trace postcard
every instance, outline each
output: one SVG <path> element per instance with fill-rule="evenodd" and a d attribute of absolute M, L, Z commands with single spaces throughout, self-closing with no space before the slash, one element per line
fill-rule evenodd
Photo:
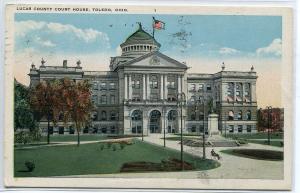
<path fill-rule="evenodd" d="M 55 4 L 8 4 L 6 8 L 5 81 L 5 186 L 10 187 L 71 188 L 205 189 L 290 190 L 292 181 L 293 105 L 293 18 L 291 9 L 280 7 L 225 7 L 191 6 L 77 5 Z"/>

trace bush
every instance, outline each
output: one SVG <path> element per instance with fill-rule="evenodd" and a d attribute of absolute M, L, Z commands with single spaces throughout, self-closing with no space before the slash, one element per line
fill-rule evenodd
<path fill-rule="evenodd" d="M 123 150 L 125 148 L 126 144 L 124 143 L 120 143 L 120 149 Z"/>
<path fill-rule="evenodd" d="M 116 148 L 117 150 L 115 143 L 112 147 L 112 150 L 115 151 L 116 151 Z"/>
<path fill-rule="evenodd" d="M 28 161 L 27 162 L 26 160 L 25 165 L 28 170 L 28 172 L 32 172 L 35 168 L 35 166 L 34 162 Z"/>
<path fill-rule="evenodd" d="M 101 144 L 100 148 L 101 152 L 104 148 L 104 144 Z"/>
<path fill-rule="evenodd" d="M 111 143 L 107 143 L 107 148 L 110 149 L 112 145 Z"/>

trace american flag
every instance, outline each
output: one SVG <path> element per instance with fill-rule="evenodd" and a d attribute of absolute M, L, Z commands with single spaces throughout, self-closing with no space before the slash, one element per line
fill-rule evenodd
<path fill-rule="evenodd" d="M 153 28 L 155 29 L 162 30 L 160 29 L 165 29 L 165 23 L 159 20 L 156 20 L 153 16 Z"/>

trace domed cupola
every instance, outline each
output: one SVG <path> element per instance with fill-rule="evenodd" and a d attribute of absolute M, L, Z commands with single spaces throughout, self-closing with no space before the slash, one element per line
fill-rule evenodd
<path fill-rule="evenodd" d="M 130 56 L 137 57 L 146 54 L 150 52 L 156 51 L 160 48 L 160 44 L 148 33 L 143 30 L 141 23 L 139 23 L 139 27 L 138 30 L 128 37 L 125 42 L 120 45 L 120 46 L 122 50 L 122 56 Z"/>

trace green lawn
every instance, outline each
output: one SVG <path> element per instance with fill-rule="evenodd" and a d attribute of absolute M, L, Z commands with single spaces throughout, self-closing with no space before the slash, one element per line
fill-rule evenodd
<path fill-rule="evenodd" d="M 248 158 L 253 159 L 264 160 L 275 161 L 279 161 L 283 160 L 283 153 L 282 151 L 278 151 L 261 149 L 225 149 L 227 150 L 223 150 L 220 152 L 236 156 Z"/>
<path fill-rule="evenodd" d="M 267 142 L 267 140 L 257 140 L 253 139 L 251 140 L 247 140 L 247 142 L 252 143 L 259 144 L 268 145 Z M 282 147 L 282 143 L 281 145 L 282 140 L 273 140 L 275 141 L 271 140 L 270 143 L 271 146 Z"/>
<path fill-rule="evenodd" d="M 181 139 L 181 137 L 179 136 L 176 136 L 172 137 L 166 137 L 166 140 L 176 141 L 180 141 Z M 196 138 L 198 137 L 183 137 L 183 140 L 190 139 L 200 139 L 200 137 Z M 160 138 L 163 139 L 165 138 Z"/>
<path fill-rule="evenodd" d="M 175 158 L 180 159 L 180 152 L 136 140 L 134 144 L 128 145 L 121 151 L 119 144 L 116 144 L 117 150 L 113 152 L 113 148 L 108 149 L 106 144 L 104 143 L 105 148 L 101 150 L 102 143 L 83 144 L 78 147 L 76 145 L 56 146 L 49 147 L 43 146 L 32 149 L 14 149 L 14 165 L 15 171 L 14 173 L 16 177 L 37 177 L 74 175 L 95 174 L 116 173 L 120 172 L 120 169 L 123 164 L 129 162 L 141 161 L 154 162 L 161 162 L 162 159 Z M 214 168 L 219 166 L 220 164 L 213 160 L 203 160 L 199 158 L 196 158 L 189 154 L 184 154 L 184 160 L 192 164 L 199 170 L 205 170 Z M 35 162 L 35 168 L 33 172 L 28 172 L 24 164 L 26 160 Z"/>
<path fill-rule="evenodd" d="M 228 134 L 227 132 L 226 137 L 228 138 L 232 138 L 249 139 L 267 139 L 268 137 L 268 133 L 258 132 L 259 133 L 243 134 Z M 283 139 L 283 133 L 270 133 L 270 138 L 273 139 Z M 225 136 L 224 133 L 223 136 Z"/>

